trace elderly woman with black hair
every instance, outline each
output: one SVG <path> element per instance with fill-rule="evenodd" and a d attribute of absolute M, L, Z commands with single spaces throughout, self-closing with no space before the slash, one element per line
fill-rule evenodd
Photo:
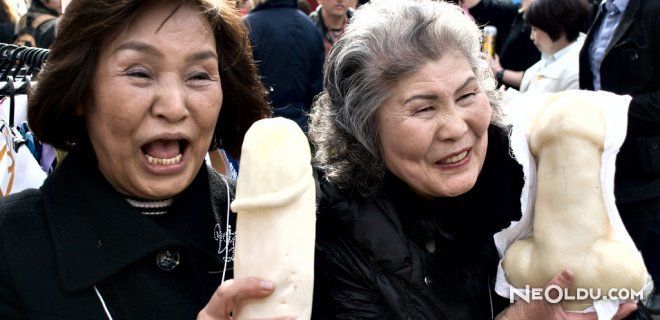
<path fill-rule="evenodd" d="M 244 133 L 253 122 L 270 115 L 250 52 L 249 40 L 238 13 L 228 2 L 208 0 L 148 1 L 76 0 L 68 6 L 48 60 L 29 102 L 29 124 L 40 140 L 71 152 L 38 190 L 28 190 L 0 200 L 0 318 L 97 319 L 189 319 L 199 315 L 199 319 L 228 319 L 236 301 L 245 298 L 266 296 L 273 291 L 273 283 L 255 278 L 222 281 L 232 277 L 234 219 L 228 208 L 232 192 L 230 183 L 205 165 L 204 158 L 215 134 L 234 157 L 238 158 Z"/>
<path fill-rule="evenodd" d="M 507 132 L 499 123 L 499 107 L 495 82 L 486 62 L 480 56 L 480 30 L 456 5 L 428 0 L 373 0 L 357 11 L 346 32 L 331 51 L 325 66 L 324 91 L 317 100 L 311 115 L 310 136 L 317 149 L 316 162 L 325 173 L 321 178 L 322 195 L 318 218 L 315 296 L 315 317 L 331 319 L 493 319 L 565 319 L 566 315 L 559 305 L 542 302 L 512 304 L 496 295 L 493 289 L 499 259 L 492 236 L 520 215 L 519 197 L 523 182 L 521 168 L 509 155 Z M 566 270 L 550 282 L 563 287 L 570 285 L 572 273 Z M 633 306 L 626 304 L 619 315 L 628 314 Z"/>

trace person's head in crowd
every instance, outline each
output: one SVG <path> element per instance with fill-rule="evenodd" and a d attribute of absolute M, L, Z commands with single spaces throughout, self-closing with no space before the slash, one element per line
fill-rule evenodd
<path fill-rule="evenodd" d="M 117 191 L 125 195 L 146 199 L 163 199 L 176 195 L 189 185 L 200 169 L 215 133 L 227 151 L 238 159 L 244 133 L 253 122 L 270 114 L 264 99 L 265 90 L 260 83 L 251 56 L 248 37 L 238 14 L 228 2 L 207 0 L 151 1 L 79 0 L 71 3 L 59 24 L 59 30 L 45 66 L 38 79 L 39 84 L 30 96 L 29 124 L 40 140 L 66 150 L 89 147 L 96 157 L 99 171 Z"/>
<path fill-rule="evenodd" d="M 47 9 L 45 10 L 49 11 L 54 14 L 58 15 L 62 13 L 62 1 L 60 0 L 32 0 L 31 5 L 32 8 Z"/>
<path fill-rule="evenodd" d="M 309 15 L 312 11 L 311 7 L 308 1 L 306 0 L 298 0 L 297 2 L 297 6 L 299 10 L 300 10 L 307 15 Z"/>
<path fill-rule="evenodd" d="M 523 16 L 532 29 L 530 37 L 541 53 L 552 54 L 564 48 L 577 39 L 589 12 L 589 8 L 583 0 L 536 0 L 529 5 Z"/>
<path fill-rule="evenodd" d="M 426 197 L 449 197 L 465 193 L 474 186 L 485 159 L 488 141 L 487 127 L 499 119 L 499 109 L 494 78 L 487 63 L 480 56 L 480 30 L 458 7 L 444 2 L 418 1 L 405 3 L 394 0 L 382 0 L 365 6 L 356 12 L 343 37 L 336 43 L 326 62 L 324 72 L 324 91 L 317 99 L 311 115 L 310 136 L 317 148 L 316 160 L 331 182 L 367 198 L 379 192 L 386 172 L 390 172 L 404 182 L 415 192 Z M 438 6 L 442 9 L 426 10 L 427 6 Z"/>
<path fill-rule="evenodd" d="M 321 5 L 325 14 L 337 18 L 341 18 L 346 16 L 349 6 L 354 1 L 344 0 L 318 0 L 319 5 Z"/>

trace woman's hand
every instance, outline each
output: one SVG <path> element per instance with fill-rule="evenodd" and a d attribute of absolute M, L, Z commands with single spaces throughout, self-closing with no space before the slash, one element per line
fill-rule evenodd
<path fill-rule="evenodd" d="M 558 303 L 552 304 L 544 300 L 527 303 L 521 300 L 518 300 L 502 312 L 497 318 L 499 320 L 537 319 L 564 320 L 597 320 L 597 315 L 594 313 L 579 313 L 565 312 Z M 556 285 L 563 289 L 568 288 L 574 279 L 574 274 L 569 270 L 564 270 L 552 279 L 548 285 Z M 618 311 L 613 318 L 613 320 L 618 320 L 622 319 L 637 309 L 636 303 L 632 302 L 628 302 L 620 305 Z M 550 294 L 559 294 L 554 289 Z"/>
<path fill-rule="evenodd" d="M 274 285 L 272 282 L 263 280 L 259 278 L 251 277 L 225 281 L 219 286 L 208 303 L 198 314 L 197 320 L 227 320 L 232 319 L 231 313 L 236 307 L 239 301 L 244 299 L 259 298 L 267 297 L 274 292 Z M 278 318 L 281 319 L 289 319 L 287 318 Z"/>

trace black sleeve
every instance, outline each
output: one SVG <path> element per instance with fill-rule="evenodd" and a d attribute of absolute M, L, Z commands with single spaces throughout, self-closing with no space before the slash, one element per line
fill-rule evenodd
<path fill-rule="evenodd" d="M 642 94 L 632 94 L 632 99 L 629 110 L 629 117 L 630 125 L 634 125 L 638 123 L 645 126 L 660 128 L 660 63 L 658 59 L 655 59 L 653 67 L 655 73 L 652 78 L 654 83 L 652 88 L 655 89 Z M 660 16 L 656 16 L 650 29 L 649 36 L 653 38 L 652 42 L 656 46 L 660 46 L 660 31 L 657 30 L 660 25 Z M 651 48 L 657 58 L 657 53 L 660 52 L 660 47 Z M 660 11 L 660 6 L 654 6 L 654 12 Z M 636 72 L 651 72 L 639 70 Z"/>
<path fill-rule="evenodd" d="M 58 19 L 55 18 L 48 20 L 43 23 L 37 27 L 36 45 L 41 48 L 50 48 L 55 38 L 56 27 Z"/>
<path fill-rule="evenodd" d="M 18 297 L 12 285 L 11 277 L 11 273 L 7 266 L 7 262 L 5 246 L 6 246 L 5 235 L 4 233 L 0 233 L 0 319 L 23 319 L 27 317 L 21 312 Z M 0 230 L 6 230 L 3 227 L 3 219 L 7 214 L 6 210 L 7 208 L 6 202 L 0 201 Z"/>
<path fill-rule="evenodd" d="M 388 319 L 392 317 L 392 311 L 385 303 L 380 293 L 373 283 L 374 279 L 368 279 L 364 273 L 357 267 L 354 254 L 343 241 L 337 238 L 339 242 L 326 245 L 317 244 L 315 263 L 316 267 L 315 276 L 313 319 Z"/>
<path fill-rule="evenodd" d="M 376 285 L 377 279 L 372 279 L 367 276 L 368 271 L 373 269 L 368 257 L 362 253 L 358 246 L 348 235 L 342 224 L 334 216 L 333 206 L 338 199 L 342 199 L 342 196 L 334 185 L 325 181 L 321 174 L 318 200 L 319 208 L 317 218 L 317 232 L 315 258 L 315 277 L 312 319 L 391 319 L 393 314 Z"/>

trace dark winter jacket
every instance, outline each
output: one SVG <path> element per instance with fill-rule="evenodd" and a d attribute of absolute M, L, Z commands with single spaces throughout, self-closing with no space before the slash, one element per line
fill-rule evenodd
<path fill-rule="evenodd" d="M 496 295 L 493 289 L 499 258 L 492 238 L 493 234 L 508 226 L 510 221 L 519 219 L 520 209 L 519 195 L 522 188 L 522 168 L 509 156 L 508 139 L 501 129 L 491 127 L 487 155 L 483 169 L 474 188 L 459 197 L 428 200 L 414 193 L 400 180 L 388 173 L 381 193 L 373 199 L 365 200 L 353 197 L 325 180 L 321 184 L 324 198 L 320 205 L 317 226 L 317 244 L 314 319 L 491 319 L 508 305 L 508 301 Z"/>
<path fill-rule="evenodd" d="M 660 58 L 660 1 L 630 0 L 619 25 L 606 50 L 600 69 L 602 90 L 613 92 L 619 94 L 628 94 L 632 96 L 628 114 L 627 136 L 618 155 L 616 164 L 615 191 L 617 202 L 620 204 L 660 198 Z M 589 32 L 580 55 L 580 89 L 593 90 L 593 77 L 590 65 L 589 48 L 592 42 L 595 31 L 593 27 Z M 604 13 L 600 10 L 596 18 L 595 26 L 599 26 L 603 19 Z"/>
<path fill-rule="evenodd" d="M 39 190 L 28 190 L 0 200 L 0 306 L 0 319 L 108 319 L 105 307 L 113 319 L 193 319 L 209 300 L 221 281 L 223 265 L 218 250 L 226 248 L 214 239 L 214 232 L 226 230 L 224 221 L 227 208 L 225 182 L 213 171 L 202 168 L 191 185 L 174 199 L 173 206 L 165 216 L 149 217 L 142 214 L 128 203 L 103 177 L 96 168 L 94 157 L 75 151 L 69 155 L 47 179 Z M 221 221 L 219 230 L 214 230 L 216 219 Z M 231 270 L 225 277 L 231 278 Z"/>
<path fill-rule="evenodd" d="M 254 8 L 244 19 L 249 29 L 254 56 L 262 82 L 269 91 L 269 95 L 275 116 L 280 116 L 296 121 L 301 128 L 306 132 L 309 112 L 313 99 L 322 89 L 322 71 L 324 59 L 324 52 L 321 34 L 306 15 L 297 9 L 297 2 L 293 0 L 270 0 Z"/>

